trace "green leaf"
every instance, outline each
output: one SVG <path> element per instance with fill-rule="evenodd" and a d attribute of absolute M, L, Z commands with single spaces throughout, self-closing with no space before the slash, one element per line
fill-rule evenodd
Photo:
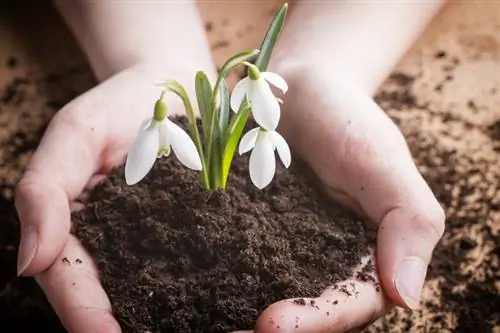
<path fill-rule="evenodd" d="M 221 166 L 222 162 L 221 145 L 221 138 L 214 138 L 214 144 L 211 157 L 211 173 L 210 173 L 212 188 L 215 189 L 222 188 L 221 180 L 222 172 Z"/>
<path fill-rule="evenodd" d="M 260 48 L 260 52 L 255 62 L 255 64 L 259 69 L 262 72 L 266 71 L 273 51 L 282 29 L 287 13 L 288 9 L 288 5 L 286 2 L 281 9 L 276 15 L 272 21 L 268 29 L 265 37 L 262 43 Z"/>
<path fill-rule="evenodd" d="M 189 123 L 197 129 L 196 123 L 196 119 L 192 105 L 187 92 L 185 88 L 178 81 L 174 80 L 168 80 L 163 83 L 165 89 L 177 95 L 182 100 L 185 107 Z"/>
<path fill-rule="evenodd" d="M 198 105 L 202 122 L 203 133 L 205 138 L 208 136 L 208 133 L 213 110 L 212 111 L 211 104 L 212 94 L 213 92 L 212 87 L 207 76 L 203 71 L 199 71 L 196 75 L 195 82 L 195 88 L 197 100 Z M 204 148 L 207 149 L 207 147 Z"/>
<path fill-rule="evenodd" d="M 225 134 L 228 126 L 230 109 L 230 99 L 229 90 L 227 85 L 225 81 L 222 81 L 220 88 L 221 95 L 220 102 L 219 123 L 220 131 L 223 135 L 222 139 L 222 143 L 226 142 L 225 141 Z"/>
<path fill-rule="evenodd" d="M 255 57 L 256 55 L 260 53 L 260 49 L 253 49 L 255 50 L 246 51 L 239 53 L 227 60 L 225 64 L 223 66 L 220 71 L 219 77 L 221 78 L 225 78 L 227 76 L 228 72 L 239 65 L 244 61 L 248 61 Z"/>
<path fill-rule="evenodd" d="M 225 189 L 227 184 L 227 180 L 232 161 L 240 138 L 245 126 L 250 113 L 250 106 L 248 103 L 244 102 L 240 108 L 239 112 L 232 119 L 227 131 L 227 140 L 224 151 L 222 159 L 222 188 Z"/>

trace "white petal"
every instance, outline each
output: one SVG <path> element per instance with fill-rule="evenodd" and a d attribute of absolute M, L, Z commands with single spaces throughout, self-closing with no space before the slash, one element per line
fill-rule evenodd
<path fill-rule="evenodd" d="M 286 141 L 278 132 L 274 131 L 273 133 L 272 131 L 273 137 L 273 143 L 284 166 L 287 168 L 290 166 L 291 162 L 291 154 L 290 149 Z"/>
<path fill-rule="evenodd" d="M 247 132 L 241 139 L 239 146 L 239 153 L 240 155 L 244 154 L 254 148 L 256 143 L 257 138 L 259 134 L 260 128 L 258 127 Z"/>
<path fill-rule="evenodd" d="M 279 75 L 275 73 L 269 72 L 265 72 L 261 73 L 261 75 L 266 81 L 270 83 L 274 86 L 279 89 L 285 94 L 288 90 L 288 86 L 285 80 Z"/>
<path fill-rule="evenodd" d="M 244 98 L 247 93 L 248 89 L 248 86 L 249 78 L 247 77 L 238 82 L 235 86 L 231 95 L 230 101 L 231 109 L 235 112 L 237 113 Z"/>
<path fill-rule="evenodd" d="M 280 109 L 278 101 L 273 94 L 269 85 L 262 78 L 256 81 L 252 81 L 250 84 L 249 94 L 250 104 L 252 108 L 252 113 L 255 121 L 262 127 L 267 130 L 273 130 L 277 127 L 280 117 Z"/>
<path fill-rule="evenodd" d="M 144 130 L 152 124 L 150 123 L 154 120 L 150 117 L 149 117 L 145 119 L 141 122 L 139 129 L 139 133 L 140 133 Z"/>
<path fill-rule="evenodd" d="M 254 149 L 251 154 L 249 164 L 249 169 L 250 177 L 255 186 L 260 189 L 264 188 L 272 181 L 275 171 L 276 166 L 273 143 L 269 133 L 264 132 L 260 132 Z"/>
<path fill-rule="evenodd" d="M 168 128 L 167 121 L 165 120 L 159 124 L 159 149 L 162 150 L 169 150 L 170 148 L 170 144 Z"/>
<path fill-rule="evenodd" d="M 181 128 L 179 126 L 168 119 L 165 119 L 165 123 L 167 124 L 168 133 L 169 133 L 170 144 L 175 154 L 179 161 L 187 167 L 194 170 L 202 170 L 202 165 L 200 157 L 197 149 L 194 143 L 189 135 Z"/>
<path fill-rule="evenodd" d="M 128 154 L 125 166 L 125 177 L 127 185 L 134 185 L 144 178 L 154 165 L 159 147 L 158 130 L 158 124 L 153 123 L 141 132 L 134 142 Z"/>

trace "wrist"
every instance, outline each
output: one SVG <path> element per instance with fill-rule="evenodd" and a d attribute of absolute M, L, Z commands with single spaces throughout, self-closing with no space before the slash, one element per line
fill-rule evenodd
<path fill-rule="evenodd" d="M 61 15 L 68 25 L 87 58 L 98 80 L 101 81 L 138 64 L 147 63 L 167 64 L 184 62 L 194 64 L 201 61 L 210 62 L 210 51 L 203 24 L 199 15 L 195 1 L 189 0 L 181 4 L 167 1 L 146 2 L 122 1 L 93 1 L 77 0 L 73 1 L 53 0 Z"/>

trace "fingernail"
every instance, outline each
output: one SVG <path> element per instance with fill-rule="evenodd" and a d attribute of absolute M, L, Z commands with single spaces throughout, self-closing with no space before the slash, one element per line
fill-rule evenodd
<path fill-rule="evenodd" d="M 413 257 L 406 257 L 401 263 L 397 271 L 395 282 L 395 286 L 400 296 L 410 309 L 417 309 L 420 301 L 420 297 L 426 275 L 427 265 L 418 257 L 411 256 Z"/>
<path fill-rule="evenodd" d="M 17 265 L 17 275 L 20 276 L 28 268 L 32 261 L 35 255 L 38 245 L 38 232 L 34 227 L 28 226 L 22 229 L 22 234 L 19 249 Z"/>

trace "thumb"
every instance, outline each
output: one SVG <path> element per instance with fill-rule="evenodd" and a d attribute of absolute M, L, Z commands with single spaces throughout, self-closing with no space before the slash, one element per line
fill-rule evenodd
<path fill-rule="evenodd" d="M 404 306 L 414 309 L 418 307 L 420 296 L 433 250 L 444 232 L 444 213 L 436 200 L 426 200 L 423 196 L 415 200 L 389 210 L 382 220 L 379 228 L 378 237 L 377 257 L 380 267 L 380 277 L 386 293 L 397 305 Z M 427 198 L 433 198 L 430 192 Z M 419 203 L 428 203 L 425 206 Z"/>
<path fill-rule="evenodd" d="M 386 304 L 381 294 L 377 292 L 373 284 L 353 279 L 345 281 L 335 287 L 327 288 L 319 298 L 304 298 L 284 300 L 271 305 L 259 316 L 253 333 L 295 332 L 293 333 L 347 332 L 356 329 L 373 321 L 382 315 L 386 310 Z"/>
<path fill-rule="evenodd" d="M 346 162 L 348 179 L 352 180 L 350 190 L 351 194 L 357 198 L 364 212 L 378 224 L 377 257 L 379 276 L 386 295 L 394 304 L 415 309 L 418 305 L 421 291 L 433 250 L 444 232 L 444 213 L 436 198 L 415 164 L 402 133 L 377 104 L 372 100 L 359 98 L 358 102 L 363 107 L 359 108 L 366 111 L 356 125 L 355 138 L 349 141 L 350 157 Z"/>
<path fill-rule="evenodd" d="M 77 119 L 76 110 L 71 108 L 71 102 L 66 108 L 60 111 L 54 118 L 48 128 L 40 144 L 17 187 L 16 192 L 15 202 L 21 225 L 21 238 L 19 248 L 17 270 L 19 275 L 33 275 L 45 270 L 57 257 L 66 243 L 70 229 L 70 203 L 77 198 L 89 180 L 96 168 L 99 150 L 90 148 L 95 146 L 97 135 L 91 135 L 93 128 L 91 124 L 86 125 Z"/>

